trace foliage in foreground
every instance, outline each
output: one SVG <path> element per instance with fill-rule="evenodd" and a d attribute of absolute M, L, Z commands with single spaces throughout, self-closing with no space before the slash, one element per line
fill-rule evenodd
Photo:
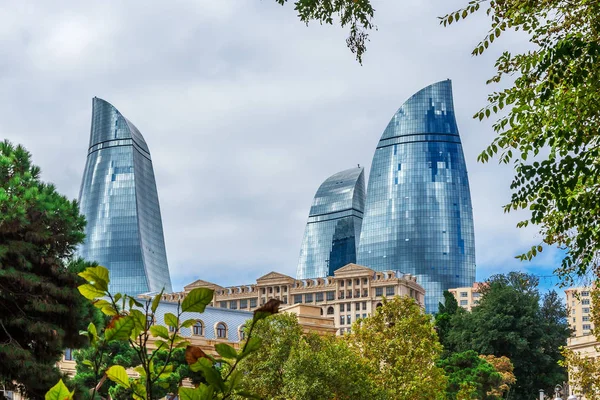
<path fill-rule="evenodd" d="M 473 308 L 470 313 L 460 309 L 451 317 L 450 328 L 442 342 L 448 352 L 458 352 L 473 350 L 480 354 L 508 357 L 514 366 L 514 374 L 517 381 L 511 389 L 511 395 L 517 398 L 529 398 L 536 395 L 541 387 L 551 394 L 556 383 L 566 381 L 567 377 L 565 368 L 557 364 L 563 358 L 559 351 L 571 334 L 566 318 L 566 309 L 554 291 L 550 292 L 541 298 L 538 288 L 538 280 L 535 276 L 514 272 L 507 275 L 497 275 L 490 278 L 481 290 L 482 295 L 479 305 Z"/>
<path fill-rule="evenodd" d="M 40 169 L 31 163 L 31 154 L 21 147 L 5 141 L 0 144 L 0 385 L 19 391 L 32 400 L 44 398 L 44 393 L 62 376 L 55 364 L 61 359 L 65 348 L 79 348 L 87 342 L 78 332 L 86 327 L 82 322 L 94 318 L 93 308 L 76 292 L 81 280 L 77 275 L 86 265 L 82 261 L 73 259 L 74 248 L 83 241 L 84 219 L 80 216 L 77 204 L 56 192 L 54 186 L 40 181 Z"/>
<path fill-rule="evenodd" d="M 566 254 L 557 273 L 569 284 L 574 276 L 584 276 L 591 270 L 599 278 L 598 259 L 600 247 L 600 203 L 598 197 L 600 190 L 600 135 L 598 131 L 598 122 L 600 118 L 600 5 L 597 1 L 567 0 L 511 0 L 501 1 L 471 0 L 465 8 L 445 16 L 441 22 L 446 26 L 483 8 L 491 20 L 490 30 L 472 54 L 479 55 L 506 30 L 522 30 L 528 38 L 530 45 L 527 52 L 515 54 L 505 51 L 496 62 L 497 73 L 487 83 L 498 83 L 508 78 L 508 87 L 489 95 L 487 106 L 474 116 L 480 120 L 498 114 L 494 127 L 497 137 L 479 157 L 483 163 L 496 156 L 503 163 L 512 163 L 515 173 L 511 188 L 513 192 L 510 203 L 505 206 L 505 211 L 524 209 L 529 210 L 530 217 L 517 225 L 540 224 L 543 243 L 565 247 Z M 530 259 L 543 249 L 540 243 L 520 258 Z"/>
<path fill-rule="evenodd" d="M 436 365 L 442 350 L 430 318 L 413 299 L 405 296 L 400 296 L 384 300 L 371 317 L 354 323 L 348 339 L 351 345 L 366 361 L 372 373 L 372 377 L 378 386 L 384 389 L 389 398 L 397 398 L 410 399 L 414 398 L 443 399 L 446 385 L 446 378 L 443 370 Z"/>
<path fill-rule="evenodd" d="M 255 336 L 261 340 L 262 347 L 243 361 L 240 366 L 242 374 L 242 387 L 262 398 L 269 399 L 384 399 L 382 391 L 377 388 L 369 374 L 369 369 L 365 361 L 351 349 L 343 338 L 330 335 L 320 336 L 313 334 L 303 334 L 295 314 L 281 314 L 259 322 L 255 330 Z"/>
<path fill-rule="evenodd" d="M 108 291 L 109 275 L 107 268 L 96 266 L 87 269 L 79 275 L 88 282 L 78 288 L 82 295 L 93 301 L 95 306 L 112 319 L 102 332 L 94 323 L 90 323 L 85 333 L 93 349 L 91 358 L 81 361 L 91 369 L 98 382 L 89 389 L 89 397 L 95 399 L 103 381 L 107 378 L 119 386 L 109 393 L 140 400 L 154 400 L 166 395 L 161 389 L 169 389 L 173 384 L 173 379 L 179 366 L 175 357 L 178 349 L 185 349 L 185 359 L 191 371 L 200 373 L 203 380 L 196 388 L 178 387 L 178 396 L 183 399 L 195 400 L 226 399 L 236 395 L 244 398 L 252 396 L 239 388 L 241 376 L 238 367 L 239 362 L 260 347 L 260 340 L 251 336 L 255 323 L 278 311 L 279 301 L 273 299 L 255 311 L 253 320 L 248 329 L 246 341 L 239 352 L 228 344 L 220 343 L 215 346 L 218 358 L 205 354 L 200 347 L 190 345 L 179 333 L 181 328 L 194 326 L 196 319 L 182 319 L 184 313 L 193 312 L 202 313 L 213 298 L 213 291 L 205 288 L 193 289 L 183 300 L 177 303 L 177 314 L 167 313 L 163 317 L 168 328 L 155 324 L 155 314 L 160 304 L 162 292 L 153 298 L 142 302 L 128 295 L 112 294 Z M 106 369 L 106 360 L 103 356 L 113 341 L 122 341 L 128 344 L 139 360 L 139 365 L 133 368 L 137 376 L 131 376 L 123 365 L 112 365 Z M 72 398 L 73 392 L 69 393 L 62 380 L 46 394 L 46 398 Z M 177 387 L 182 382 L 176 380 Z M 151 345 L 156 349 L 150 350 Z"/>

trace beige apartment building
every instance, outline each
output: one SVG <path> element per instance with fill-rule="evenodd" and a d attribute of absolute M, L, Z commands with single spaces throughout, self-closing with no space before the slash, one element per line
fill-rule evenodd
<path fill-rule="evenodd" d="M 464 287 L 448 289 L 449 292 L 453 294 L 453 295 L 457 301 L 459 306 L 469 311 L 475 306 L 479 304 L 480 296 L 479 290 L 483 284 L 476 282 L 470 287 Z"/>
<path fill-rule="evenodd" d="M 399 295 L 412 297 L 424 308 L 425 289 L 418 284 L 414 276 L 407 274 L 400 274 L 393 271 L 377 272 L 369 268 L 354 264 L 348 264 L 334 272 L 334 277 L 298 280 L 286 275 L 275 272 L 269 273 L 257 279 L 256 283 L 242 286 L 224 287 L 201 280 L 196 281 L 184 287 L 184 292 L 164 294 L 162 300 L 174 302 L 183 299 L 190 290 L 200 287 L 206 287 L 215 290 L 212 306 L 230 309 L 251 311 L 273 298 L 281 300 L 284 306 L 301 304 L 319 307 L 319 316 L 334 319 L 337 335 L 349 332 L 354 321 L 369 316 L 380 303 L 383 297 L 390 297 Z"/>

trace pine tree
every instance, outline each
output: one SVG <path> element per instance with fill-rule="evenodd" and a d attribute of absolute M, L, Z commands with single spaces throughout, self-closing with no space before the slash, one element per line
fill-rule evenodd
<path fill-rule="evenodd" d="M 13 146 L 8 140 L 0 144 L 0 383 L 20 391 L 30 399 L 42 399 L 47 390 L 55 384 L 60 377 L 60 373 L 55 364 L 59 361 L 65 348 L 76 348 L 85 344 L 85 339 L 78 334 L 93 317 L 89 302 L 78 293 L 77 286 L 83 281 L 75 274 L 85 266 L 82 260 L 72 260 L 75 247 L 83 241 L 85 220 L 79 213 L 78 204 L 57 193 L 54 185 L 43 183 L 40 179 L 40 169 L 31 163 L 31 154 L 21 146 Z"/>

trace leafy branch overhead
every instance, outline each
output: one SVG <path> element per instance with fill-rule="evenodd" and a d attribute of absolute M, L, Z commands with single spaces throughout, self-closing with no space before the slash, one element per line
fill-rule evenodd
<path fill-rule="evenodd" d="M 477 159 L 483 163 L 496 156 L 502 164 L 512 163 L 515 173 L 511 188 L 513 192 L 510 203 L 505 206 L 505 212 L 521 209 L 529 210 L 529 218 L 519 223 L 520 228 L 534 223 L 540 226 L 544 243 L 566 248 L 566 255 L 557 271 L 567 285 L 572 283 L 573 278 L 592 272 L 599 277 L 600 223 L 600 136 L 597 125 L 600 118 L 600 6 L 598 2 L 559 0 L 471 0 L 466 7 L 441 18 L 441 23 L 447 26 L 484 8 L 491 21 L 488 33 L 472 52 L 479 56 L 506 30 L 524 31 L 533 49 L 516 55 L 506 51 L 496 60 L 496 74 L 488 80 L 488 84 L 502 84 L 508 78 L 505 88 L 489 95 L 487 105 L 473 116 L 480 119 L 495 117 L 494 129 L 498 136 Z M 542 250 L 540 243 L 518 258 L 530 260 Z"/>
<path fill-rule="evenodd" d="M 300 20 L 308 25 L 310 21 L 317 21 L 321 23 L 332 25 L 337 16 L 342 27 L 350 26 L 350 32 L 346 42 L 349 49 L 355 54 L 358 61 L 362 64 L 362 57 L 366 49 L 366 43 L 369 39 L 368 31 L 377 28 L 372 22 L 374 11 L 370 0 L 296 0 L 294 4 Z M 289 0 L 276 0 L 279 4 L 284 5 Z"/>

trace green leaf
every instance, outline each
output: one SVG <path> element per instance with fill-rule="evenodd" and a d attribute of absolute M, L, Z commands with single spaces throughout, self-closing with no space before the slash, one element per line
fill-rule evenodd
<path fill-rule="evenodd" d="M 197 321 L 196 319 L 189 319 L 185 321 L 181 324 L 182 329 L 183 328 L 188 328 L 194 325 Z"/>
<path fill-rule="evenodd" d="M 256 337 L 251 337 L 249 341 L 246 344 L 242 354 L 238 357 L 242 358 L 245 357 L 252 352 L 253 352 L 259 349 L 261 345 L 261 341 L 260 338 Z"/>
<path fill-rule="evenodd" d="M 113 340 L 127 340 L 130 336 L 133 329 L 134 329 L 135 323 L 133 318 L 129 316 L 122 317 L 118 317 L 112 320 L 114 321 L 108 326 L 112 325 L 113 326 L 105 331 L 105 338 L 106 342 Z"/>
<path fill-rule="evenodd" d="M 129 378 L 126 371 L 124 367 L 119 365 L 115 365 L 111 367 L 106 371 L 107 377 L 112 381 L 122 386 L 129 388 L 130 386 Z"/>
<path fill-rule="evenodd" d="M 144 377 L 146 376 L 146 372 L 143 366 L 139 365 L 134 368 L 134 372 L 135 370 L 140 376 Z"/>
<path fill-rule="evenodd" d="M 180 387 L 178 392 L 180 400 L 201 400 L 201 393 L 199 389 L 192 388 Z"/>
<path fill-rule="evenodd" d="M 214 291 L 212 289 L 202 288 L 196 288 L 189 292 L 185 298 L 182 303 L 182 312 L 197 312 L 201 313 L 204 312 L 206 306 L 212 302 L 213 298 Z"/>
<path fill-rule="evenodd" d="M 73 395 L 68 389 L 64 383 L 61 378 L 58 383 L 49 390 L 45 395 L 45 400 L 59 400 L 72 399 Z"/>
<path fill-rule="evenodd" d="M 94 368 L 94 364 L 89 360 L 88 361 L 87 359 L 82 361 L 82 364 L 89 367 L 90 368 Z"/>
<path fill-rule="evenodd" d="M 164 321 L 168 326 L 172 327 L 176 327 L 178 326 L 178 322 L 177 318 L 174 314 L 170 313 L 166 313 L 164 316 Z"/>
<path fill-rule="evenodd" d="M 107 294 L 103 291 L 98 289 L 92 285 L 88 283 L 89 284 L 84 284 L 79 286 L 78 289 L 81 294 L 86 298 L 90 300 L 94 300 L 100 297 L 106 296 L 104 295 Z"/>
<path fill-rule="evenodd" d="M 163 326 L 159 325 L 155 325 L 150 327 L 150 331 L 153 336 L 155 337 L 159 337 L 165 339 L 169 339 L 169 334 L 168 329 Z"/>
<path fill-rule="evenodd" d="M 108 291 L 108 285 L 110 281 L 109 276 L 109 272 L 107 268 L 100 266 L 90 267 L 77 275 L 79 275 L 99 290 L 104 292 Z"/>
<path fill-rule="evenodd" d="M 151 309 L 152 313 L 154 314 L 156 311 L 159 305 L 162 298 L 163 293 L 164 291 L 164 287 L 159 294 L 155 296 L 152 302 Z"/>
<path fill-rule="evenodd" d="M 235 349 L 231 346 L 227 344 L 223 343 L 218 343 L 220 344 L 215 345 L 215 349 L 219 355 L 220 355 L 224 358 L 231 359 L 236 359 L 238 355 Z"/>
<path fill-rule="evenodd" d="M 143 307 L 143 304 L 137 300 L 133 297 L 131 296 L 127 296 L 127 297 L 129 300 L 129 307 L 132 308 L 133 308 L 134 305 L 141 308 Z"/>
<path fill-rule="evenodd" d="M 117 310 L 115 310 L 114 306 L 109 302 L 106 300 L 100 299 L 93 302 L 94 306 L 102 311 L 102 313 L 106 315 L 113 316 L 118 314 Z"/>

